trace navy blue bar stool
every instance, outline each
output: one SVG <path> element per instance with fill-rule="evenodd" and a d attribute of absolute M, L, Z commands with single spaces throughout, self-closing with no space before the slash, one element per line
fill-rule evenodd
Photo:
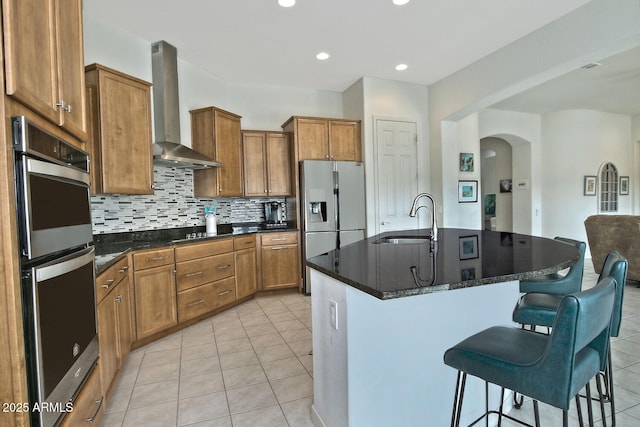
<path fill-rule="evenodd" d="M 542 293 L 527 293 L 520 298 L 513 311 L 513 320 L 524 325 L 530 325 L 551 327 L 561 300 L 561 295 Z M 616 294 L 611 321 L 610 336 L 615 337 L 619 336 L 621 323 L 624 292 L 628 268 L 628 261 L 617 252 L 613 251 L 608 254 L 601 270 L 598 281 L 606 277 L 612 277 L 616 282 Z M 611 352 L 609 348 L 607 357 L 602 369 L 605 387 L 604 400 L 610 404 L 612 416 L 612 425 L 616 426 L 613 378 Z M 603 410 L 603 423 L 606 427 Z"/>
<path fill-rule="evenodd" d="M 506 388 L 534 399 L 535 423 L 539 426 L 538 400 L 563 410 L 563 426 L 568 427 L 568 412 L 571 400 L 575 398 L 581 424 L 582 420 L 578 395 L 581 389 L 586 388 L 589 418 L 589 423 L 593 426 L 593 419 L 589 381 L 599 373 L 609 348 L 609 336 L 616 289 L 615 279 L 603 278 L 594 288 L 565 296 L 560 301 L 550 334 L 543 334 L 522 328 L 497 326 L 486 329 L 464 340 L 446 351 L 444 355 L 444 363 L 458 370 L 458 376 L 451 421 L 451 426 L 459 426 L 467 374 L 502 387 L 499 411 L 488 411 L 475 420 L 473 424 L 492 413 L 498 413 L 498 426 L 502 421 L 502 417 L 514 418 L 503 413 L 504 392 Z"/>

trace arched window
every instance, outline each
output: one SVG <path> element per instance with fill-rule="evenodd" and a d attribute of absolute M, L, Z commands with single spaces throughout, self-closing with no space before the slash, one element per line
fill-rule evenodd
<path fill-rule="evenodd" d="M 600 212 L 616 212 L 618 209 L 618 171 L 614 164 L 610 163 L 607 163 L 602 166 L 600 174 Z"/>

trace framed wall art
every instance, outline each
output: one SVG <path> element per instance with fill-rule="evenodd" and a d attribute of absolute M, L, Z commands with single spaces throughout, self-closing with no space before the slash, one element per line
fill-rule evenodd
<path fill-rule="evenodd" d="M 479 258 L 478 239 L 478 235 L 471 235 L 469 236 L 465 236 L 459 237 L 459 259 L 461 260 Z"/>
<path fill-rule="evenodd" d="M 464 203 L 477 202 L 477 190 L 478 180 L 459 180 L 458 183 L 458 203 Z"/>
<path fill-rule="evenodd" d="M 473 172 L 474 170 L 474 154 L 472 153 L 460 153 L 460 168 L 459 170 L 463 172 Z"/>
<path fill-rule="evenodd" d="M 584 177 L 584 195 L 587 196 L 595 196 L 596 194 L 596 181 L 597 177 L 588 175 Z"/>
<path fill-rule="evenodd" d="M 619 190 L 619 194 L 622 195 L 629 195 L 629 176 L 621 176 L 620 179 Z"/>

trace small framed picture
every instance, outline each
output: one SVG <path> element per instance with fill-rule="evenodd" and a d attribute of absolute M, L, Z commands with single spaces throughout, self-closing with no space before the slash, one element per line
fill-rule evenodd
<path fill-rule="evenodd" d="M 503 193 L 508 193 L 512 192 L 512 179 L 503 179 L 501 180 L 500 181 L 500 192 Z"/>
<path fill-rule="evenodd" d="M 619 193 L 621 195 L 629 195 L 629 176 L 621 176 L 620 178 Z"/>
<path fill-rule="evenodd" d="M 476 278 L 476 271 L 475 267 L 470 267 L 468 268 L 462 268 L 461 271 L 461 279 L 462 281 L 475 280 Z"/>
<path fill-rule="evenodd" d="M 584 195 L 587 196 L 595 196 L 596 194 L 596 181 L 597 177 L 596 176 L 586 175 L 588 176 L 584 176 Z"/>
<path fill-rule="evenodd" d="M 463 172 L 473 172 L 474 170 L 474 154 L 472 153 L 460 153 L 460 168 L 459 170 Z"/>
<path fill-rule="evenodd" d="M 459 237 L 459 259 L 461 260 L 479 258 L 478 245 L 478 235 L 471 235 L 469 236 L 465 236 Z"/>
<path fill-rule="evenodd" d="M 458 183 L 458 202 L 461 203 L 477 202 L 477 190 L 478 180 L 459 180 Z"/>

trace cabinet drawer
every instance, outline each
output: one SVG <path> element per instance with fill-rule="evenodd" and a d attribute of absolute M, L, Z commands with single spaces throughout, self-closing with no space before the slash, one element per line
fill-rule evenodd
<path fill-rule="evenodd" d="M 178 292 L 178 321 L 182 322 L 213 310 L 224 305 L 235 301 L 236 296 L 235 289 L 235 279 L 233 277 L 199 286 L 188 290 Z"/>
<path fill-rule="evenodd" d="M 217 240 L 201 243 L 175 247 L 175 252 L 176 262 L 185 261 L 198 258 L 225 253 L 233 251 L 233 241 L 232 237 L 227 239 Z"/>
<path fill-rule="evenodd" d="M 294 232 L 282 232 L 280 233 L 265 233 L 261 234 L 261 240 L 262 246 L 284 245 L 291 244 L 296 244 L 298 241 L 298 233 Z"/>
<path fill-rule="evenodd" d="M 235 261 L 233 253 L 231 253 L 202 258 L 190 261 L 178 262 L 176 266 L 177 286 L 179 291 L 191 288 L 206 283 L 234 276 L 235 272 Z"/>
<path fill-rule="evenodd" d="M 61 427 L 75 427 L 95 425 L 99 425 L 102 416 L 106 405 L 103 405 L 103 396 L 101 391 L 100 370 L 97 364 L 83 386 L 73 405 L 73 411 L 67 414 L 62 421 Z"/>
<path fill-rule="evenodd" d="M 127 276 L 129 267 L 128 258 L 125 256 L 115 264 L 96 277 L 96 302 L 99 303 L 123 278 Z"/>
<path fill-rule="evenodd" d="M 166 265 L 174 263 L 174 253 L 173 248 L 166 248 L 164 249 L 152 250 L 134 253 L 133 257 L 135 270 L 139 270 Z"/>
<path fill-rule="evenodd" d="M 246 236 L 236 237 L 234 239 L 234 250 L 236 251 L 249 248 L 252 248 L 256 246 L 256 236 L 254 235 L 250 235 Z"/>

